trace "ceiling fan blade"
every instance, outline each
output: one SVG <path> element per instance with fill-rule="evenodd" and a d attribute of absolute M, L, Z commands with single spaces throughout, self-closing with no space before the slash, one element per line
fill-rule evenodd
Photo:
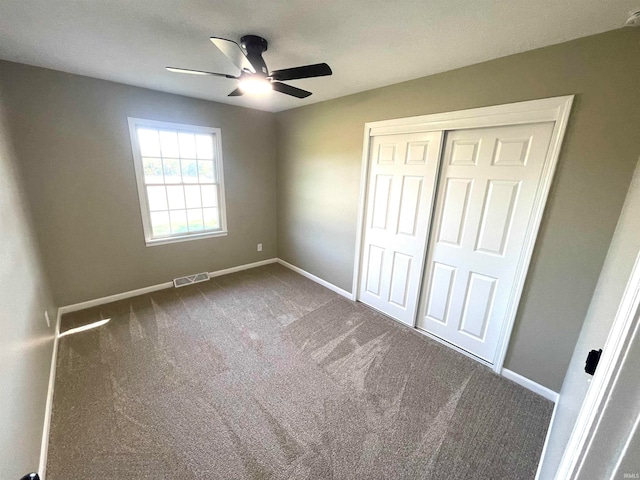
<path fill-rule="evenodd" d="M 316 77 L 332 75 L 332 69 L 325 63 L 315 64 L 279 70 L 271 72 L 271 77 L 275 80 L 281 81 Z"/>
<path fill-rule="evenodd" d="M 237 96 L 241 96 L 245 93 L 239 88 L 237 88 L 228 95 L 228 96 L 232 97 Z"/>
<path fill-rule="evenodd" d="M 248 71 L 255 74 L 255 69 L 240 46 L 235 42 L 230 40 L 214 37 L 210 37 L 210 39 L 214 44 L 236 67 L 242 71 Z"/>
<path fill-rule="evenodd" d="M 289 95 L 299 98 L 305 98 L 311 95 L 313 93 L 308 91 L 282 83 L 278 82 L 271 82 L 273 90 Z"/>
<path fill-rule="evenodd" d="M 165 67 L 168 71 L 176 73 L 182 73 L 196 75 L 214 76 L 232 79 L 236 79 L 241 78 L 228 74 L 196 70 L 179 68 L 175 67 Z"/>

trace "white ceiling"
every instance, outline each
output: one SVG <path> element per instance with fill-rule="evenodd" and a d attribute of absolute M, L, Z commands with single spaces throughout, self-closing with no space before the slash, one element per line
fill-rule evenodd
<path fill-rule="evenodd" d="M 432 74 L 621 27 L 629 11 L 640 5 L 640 0 L 374 0 L 325 1 L 312 0 L 0 0 L 0 58 L 163 91 L 270 111 L 279 111 Z M 176 74 L 163 70 L 166 65 L 236 74 L 235 69 L 207 38 L 215 36 L 236 40 L 248 33 L 266 37 L 270 48 L 263 56 L 271 70 L 327 61 L 334 71 L 334 76 L 288 82 L 315 94 L 302 101 L 274 92 L 264 97 L 226 97 L 236 86 L 234 80 Z"/>

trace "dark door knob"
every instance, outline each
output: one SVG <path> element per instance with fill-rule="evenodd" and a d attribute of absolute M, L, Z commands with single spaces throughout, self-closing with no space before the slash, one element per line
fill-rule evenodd
<path fill-rule="evenodd" d="M 20 480 L 40 480 L 40 478 L 38 474 L 36 473 L 31 473 L 22 477 Z"/>

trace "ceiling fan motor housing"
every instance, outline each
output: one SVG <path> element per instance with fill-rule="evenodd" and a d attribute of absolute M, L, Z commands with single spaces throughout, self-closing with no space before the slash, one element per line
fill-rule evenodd
<path fill-rule="evenodd" d="M 264 38 L 254 35 L 246 35 L 241 38 L 241 45 L 247 52 L 247 57 L 256 70 L 256 74 L 267 77 L 269 74 L 267 67 L 262 57 L 262 53 L 267 50 L 268 43 Z"/>
<path fill-rule="evenodd" d="M 241 46 L 248 51 L 252 50 L 256 51 L 260 53 L 267 51 L 268 44 L 267 40 L 259 36 L 253 35 L 246 35 L 241 38 Z"/>

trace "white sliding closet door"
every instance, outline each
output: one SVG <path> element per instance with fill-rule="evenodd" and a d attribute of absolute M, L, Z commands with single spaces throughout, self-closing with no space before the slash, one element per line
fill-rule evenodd
<path fill-rule="evenodd" d="M 430 238 L 424 277 L 418 327 L 491 363 L 495 361 L 497 349 L 511 299 L 520 292 L 513 284 L 519 268 L 526 270 L 528 265 L 522 265 L 525 241 L 531 233 L 531 222 L 554 122 L 452 131 L 446 134 L 432 233 Z"/>
<path fill-rule="evenodd" d="M 375 136 L 371 139 L 369 164 L 368 189 L 362 253 L 362 265 L 358 296 L 359 300 L 413 327 L 415 320 L 424 260 L 426 241 L 429 229 L 443 134 L 439 132 L 420 133 Z"/>

